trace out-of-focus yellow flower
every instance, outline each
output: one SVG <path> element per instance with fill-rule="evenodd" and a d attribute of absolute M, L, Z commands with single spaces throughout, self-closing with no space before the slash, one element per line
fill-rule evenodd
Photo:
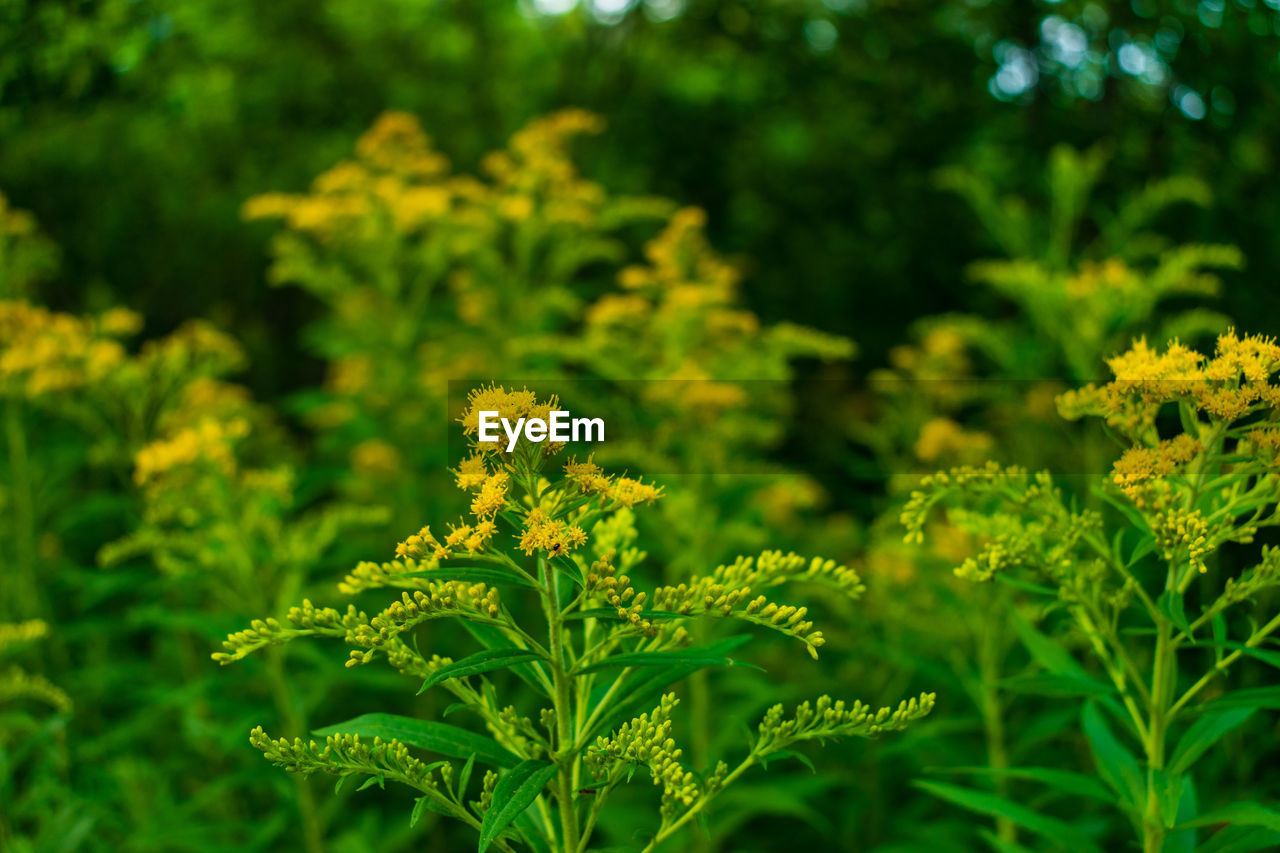
<path fill-rule="evenodd" d="M 914 448 L 917 458 L 923 462 L 932 463 L 944 458 L 963 458 L 973 456 L 980 456 L 990 450 L 992 443 L 992 437 L 985 433 L 967 430 L 950 418 L 941 417 L 930 420 L 923 425 Z"/>
<path fill-rule="evenodd" d="M 351 452 L 351 464 L 356 474 L 377 478 L 384 478 L 396 475 L 400 470 L 402 463 L 401 456 L 394 446 L 382 439 L 370 439 L 355 446 Z"/>
<path fill-rule="evenodd" d="M 250 424 L 242 418 L 224 422 L 207 419 L 194 426 L 181 430 L 171 437 L 155 441 L 143 447 L 136 455 L 134 481 L 140 485 L 147 485 L 157 481 L 166 474 L 201 463 L 212 463 L 228 475 L 234 472 L 236 463 L 233 446 L 235 441 L 248 434 Z"/>

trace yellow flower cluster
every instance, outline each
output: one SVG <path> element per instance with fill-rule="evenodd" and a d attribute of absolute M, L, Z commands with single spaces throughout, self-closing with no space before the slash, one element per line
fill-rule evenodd
<path fill-rule="evenodd" d="M 572 457 L 565 465 L 565 478 L 573 483 L 583 495 L 604 495 L 619 506 L 629 508 L 642 504 L 650 503 L 661 497 L 663 492 L 661 487 L 646 483 L 629 477 L 608 475 L 589 458 L 581 463 Z"/>
<path fill-rule="evenodd" d="M 79 388 L 102 379 L 126 361 L 126 351 L 114 337 L 133 333 L 140 324 L 137 314 L 117 308 L 96 318 L 58 313 L 18 300 L 0 300 L 0 393 L 17 394 L 31 398 Z"/>
<path fill-rule="evenodd" d="M 533 509 L 527 516 L 524 523 L 525 528 L 519 540 L 519 549 L 528 556 L 541 549 L 550 556 L 562 556 L 584 544 L 587 539 L 586 533 L 577 525 L 551 519 L 540 509 Z"/>
<path fill-rule="evenodd" d="M 1113 480 L 1138 507 L 1147 506 L 1149 486 L 1155 481 L 1169 476 L 1179 470 L 1194 458 L 1200 447 L 1195 438 L 1184 433 L 1150 447 L 1138 445 L 1128 448 L 1113 465 Z"/>
<path fill-rule="evenodd" d="M 480 412 L 497 412 L 497 418 L 506 420 L 514 425 L 521 419 L 534 419 L 549 420 L 551 412 L 560 408 L 559 399 L 553 395 L 543 401 L 539 401 L 535 393 L 526 387 L 518 391 L 492 384 L 472 390 L 468 395 L 464 409 L 457 421 L 463 425 L 464 435 L 469 437 L 478 436 Z M 478 453 L 505 453 L 505 441 L 490 443 L 475 443 Z M 553 454 L 563 449 L 563 443 L 543 442 L 543 453 Z M 468 460 L 462 464 L 472 466 L 470 470 L 474 473 L 477 462 Z"/>
<path fill-rule="evenodd" d="M 913 450 L 918 459 L 926 463 L 934 463 L 942 459 L 966 459 L 981 456 L 989 451 L 994 443 L 989 433 L 967 430 L 955 421 L 945 417 L 937 417 L 927 422 L 922 426 Z"/>
<path fill-rule="evenodd" d="M 337 240 L 368 240 L 385 231 L 408 237 L 434 227 L 455 229 L 460 233 L 455 248 L 464 251 L 479 237 L 506 222 L 520 223 L 537 216 L 549 224 L 566 223 L 583 226 L 594 224 L 606 199 L 600 186 L 580 178 L 569 157 L 569 141 L 576 135 L 598 131 L 603 125 L 597 117 L 579 110 L 565 110 L 530 123 L 513 137 L 507 150 L 488 154 L 482 168 L 493 180 L 488 184 L 466 175 L 451 176 L 448 158 L 433 149 L 431 141 L 414 116 L 400 112 L 385 112 L 356 143 L 354 160 L 344 160 L 315 179 L 308 195 L 270 193 L 251 198 L 242 209 L 246 219 L 283 218 L 291 229 L 326 242 Z"/>
<path fill-rule="evenodd" d="M 180 430 L 174 436 L 150 442 L 138 452 L 135 461 L 134 481 L 140 485 L 152 484 L 165 475 L 200 464 L 212 464 L 229 476 L 236 470 L 234 443 L 249 433 L 249 423 L 241 417 L 227 421 L 206 419 L 194 426 Z"/>
<path fill-rule="evenodd" d="M 1085 415 L 1102 415 L 1110 425 L 1133 435 L 1151 428 L 1161 407 L 1169 402 L 1186 401 L 1214 420 L 1231 422 L 1265 407 L 1280 405 L 1280 389 L 1269 380 L 1280 367 L 1280 346 L 1272 339 L 1259 336 L 1240 337 L 1231 329 L 1218 338 L 1214 355 L 1209 358 L 1173 340 L 1162 354 L 1139 338 L 1128 351 L 1107 361 L 1116 379 L 1101 387 L 1093 385 L 1063 394 L 1059 399 L 1060 413 L 1072 419 Z"/>

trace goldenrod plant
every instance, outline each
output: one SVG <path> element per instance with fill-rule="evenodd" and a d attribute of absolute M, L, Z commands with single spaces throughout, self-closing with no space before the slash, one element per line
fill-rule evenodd
<path fill-rule="evenodd" d="M 849 341 L 790 323 L 767 325 L 741 304 L 738 265 L 717 254 L 705 235 L 706 214 L 661 198 L 615 195 L 580 173 L 571 154 L 574 138 L 604 130 L 599 116 L 568 108 L 530 122 L 513 136 L 506 148 L 486 155 L 477 176 L 455 173 L 412 115 L 386 112 L 356 143 L 354 155 L 318 176 L 307 194 L 268 193 L 248 200 L 243 210 L 247 219 L 280 219 L 284 228 L 272 239 L 272 282 L 301 287 L 322 301 L 326 310 L 307 338 L 329 364 L 325 393 L 302 396 L 298 403 L 321 433 L 324 448 L 343 454 L 350 494 L 393 505 L 400 523 L 441 497 L 422 473 L 448 461 L 441 452 L 450 380 L 491 377 L 555 380 L 564 400 L 575 408 L 609 409 L 614 432 L 604 461 L 667 474 L 693 474 L 705 481 L 733 480 L 716 495 L 736 494 L 739 505 L 717 525 L 723 547 L 749 543 L 770 506 L 778 517 L 821 500 L 814 480 L 770 466 L 767 457 L 789 424 L 794 359 L 844 360 L 854 352 Z M 698 500 L 699 513 L 719 511 L 714 501 Z M 695 516 L 684 508 L 670 517 L 673 523 Z M 682 554 L 689 549 L 689 530 L 680 530 Z"/>
<path fill-rule="evenodd" d="M 78 843 L 83 841 L 91 822 L 77 811 L 65 784 L 67 757 L 65 727 L 74 704 L 64 689 L 11 659 L 20 654 L 23 648 L 48 636 L 48 623 L 35 619 L 15 623 L 0 623 L 0 845 L 6 850 L 44 849 L 62 839 Z"/>
<path fill-rule="evenodd" d="M 879 580 L 869 605 L 887 647 L 907 651 L 924 672 L 945 659 L 959 689 L 972 700 L 981 753 L 957 763 L 984 763 L 994 770 L 995 793 L 1007 793 L 1010 782 L 1004 772 L 1022 754 L 1041 748 L 1031 733 L 1052 709 L 1022 701 L 1026 718 L 1011 710 L 1009 674 L 1019 661 L 1019 608 L 1004 587 L 974 587 L 954 581 L 922 582 L 946 564 L 962 562 L 980 545 L 976 536 L 940 515 L 929 521 L 927 550 L 902 543 L 896 520 L 909 491 L 923 472 L 958 465 L 982 466 L 988 460 L 1067 472 L 1095 470 L 1107 464 L 1113 450 L 1105 437 L 1058 418 L 1054 399 L 1072 383 L 1092 380 L 1103 358 L 1137 333 L 1200 335 L 1226 327 L 1226 318 L 1201 306 L 1222 289 L 1216 273 L 1239 268 L 1241 252 L 1227 245 L 1178 244 L 1159 233 L 1162 212 L 1210 204 L 1210 189 L 1198 180 L 1180 176 L 1154 181 L 1108 206 L 1093 196 L 1109 158 L 1101 146 L 1082 152 L 1060 145 L 1049 155 L 1045 199 L 1004 195 L 982 174 L 955 167 L 939 175 L 939 186 L 962 195 L 1005 258 L 975 261 L 966 274 L 981 289 L 971 299 L 985 310 L 923 317 L 914 324 L 912 340 L 889 351 L 887 366 L 870 374 L 874 416 L 853 422 L 855 438 L 867 450 L 893 498 L 871 528 L 864 560 L 868 575 Z M 1005 844 L 1018 840 L 1018 828 L 1004 818 L 996 818 L 997 835 Z M 946 619 L 918 619 L 919 612 L 947 612 Z M 1074 496 L 1088 504 L 1097 499 L 1086 493 Z"/>
<path fill-rule="evenodd" d="M 636 478 L 608 474 L 589 459 L 556 460 L 561 445 L 521 440 L 510 453 L 476 439 L 480 411 L 495 411 L 509 418 L 545 416 L 559 401 L 492 385 L 473 391 L 461 419 L 472 452 L 454 472 L 458 485 L 471 494 L 469 515 L 443 530 L 425 527 L 399 544 L 394 560 L 360 563 L 339 586 L 347 595 L 375 589 L 399 590 L 401 594 L 373 616 L 351 604 L 344 611 L 304 601 L 281 618 L 261 619 L 229 637 L 214 658 L 224 665 L 276 645 L 311 636 L 338 638 L 352 647 L 346 666 L 359 667 L 379 657 L 426 690 L 444 690 L 485 724 L 486 734 L 449 723 L 373 712 L 318 730 L 323 742 L 304 736 L 272 738 L 259 726 L 249 738 L 267 759 L 293 772 L 364 778 L 364 787 L 396 781 L 415 791 L 414 823 L 427 811 L 457 819 L 479 834 L 478 849 L 584 851 L 609 832 L 609 801 L 636 774 L 648 775 L 658 790 L 658 809 L 640 846 L 652 851 L 706 815 L 719 793 L 758 766 L 793 755 L 792 747 L 807 742 L 898 731 L 933 710 L 933 693 L 879 709 L 825 696 L 792 709 L 770 707 L 734 761 L 691 767 L 673 735 L 678 682 L 699 669 L 745 665 L 732 654 L 749 638 L 740 634 L 700 646 L 690 644 L 690 627 L 701 620 L 727 620 L 780 633 L 815 658 L 825 639 L 805 609 L 777 601 L 775 589 L 790 583 L 819 585 L 833 598 L 856 598 L 864 589 L 855 572 L 832 561 L 767 551 L 669 585 L 637 589 L 644 554 L 625 540 L 631 510 L 662 498 L 662 489 Z M 456 620 L 480 649 L 454 660 L 418 646 L 414 629 L 434 620 Z M 502 696 L 498 688 L 516 688 L 519 705 Z M 520 608 L 522 597 L 537 607 Z"/>
<path fill-rule="evenodd" d="M 1237 734 L 1257 711 L 1276 707 L 1276 687 L 1250 680 L 1251 666 L 1280 666 L 1273 639 L 1280 626 L 1275 607 L 1280 552 L 1267 542 L 1268 529 L 1280 523 L 1280 480 L 1276 475 L 1279 347 L 1273 340 L 1228 332 L 1219 337 L 1211 357 L 1173 341 L 1161 350 L 1141 340 L 1108 362 L 1115 379 L 1064 393 L 1058 403 L 1067 418 L 1098 417 L 1125 448 L 1107 478 L 1087 476 L 1097 509 L 1067 494 L 1049 473 L 993 463 L 951 469 L 926 477 L 901 513 L 909 541 L 924 539 L 930 517 L 944 512 L 950 523 L 974 536 L 981 546 L 954 569 L 957 577 L 972 584 L 1006 583 L 1024 600 L 1042 626 L 1021 620 L 1017 630 L 1035 662 L 1034 691 L 1080 699 L 1079 729 L 1094 755 L 1093 774 L 1043 767 L 1006 767 L 1001 774 L 1043 786 L 1057 797 L 1086 797 L 1110 805 L 1145 853 L 1180 849 L 1271 850 L 1280 839 L 1280 814 L 1274 803 L 1238 800 L 1232 788 L 1198 782 L 1200 767 L 1243 758 L 1247 736 Z M 1051 816 L 1045 808 L 950 784 L 928 781 L 923 787 L 972 810 L 1001 816 L 1033 834 L 1089 849 L 1118 849 L 1120 834 L 1113 825 L 1093 829 Z M 1200 847 L 1203 834 L 1226 824 Z"/>

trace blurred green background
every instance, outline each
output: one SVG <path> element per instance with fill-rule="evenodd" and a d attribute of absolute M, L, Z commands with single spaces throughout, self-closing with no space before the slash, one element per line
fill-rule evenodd
<path fill-rule="evenodd" d="M 831 649 L 811 668 L 768 646 L 761 659 L 794 681 L 731 680 L 693 725 L 713 748 L 739 735 L 719 718 L 822 691 L 878 699 L 937 689 L 936 718 L 901 740 L 825 752 L 816 777 L 800 769 L 742 793 L 699 850 L 772 850 L 797 841 L 837 849 L 964 851 L 1019 838 L 1007 820 L 987 820 L 910 787 L 926 771 L 1012 761 L 1093 772 L 1087 746 L 1070 731 L 1079 701 L 1005 694 L 1003 678 L 1037 669 L 993 599 L 954 588 L 950 571 L 974 543 L 909 552 L 896 519 L 905 480 L 890 475 L 994 458 L 1090 475 L 1107 471 L 1115 448 L 1055 416 L 1056 383 L 1085 380 L 1134 335 L 1215 332 L 1231 319 L 1255 334 L 1280 331 L 1280 195 L 1273 180 L 1280 137 L 1280 0 L 864 0 L 448 2 L 444 0 L 0 0 L 0 187 L 11 208 L 29 211 L 58 254 L 27 289 L 20 269 L 2 292 L 76 315 L 125 305 L 145 318 L 145 332 L 117 375 L 72 385 L 66 399 L 104 417 L 87 431 L 54 401 L 10 389 L 2 500 L 30 497 L 25 515 L 0 513 L 0 554 L 36 605 L 5 596 L 5 619 L 49 621 L 49 648 L 19 650 L 74 699 L 75 713 L 22 718 L 1 776 L 22 850 L 302 850 L 297 816 L 310 814 L 331 851 L 421 849 L 423 828 L 408 828 L 405 801 L 288 782 L 244 743 L 251 724 L 290 736 L 377 706 L 427 716 L 439 710 L 388 674 L 343 671 L 340 647 L 221 671 L 207 657 L 223 636 L 310 593 L 331 603 L 336 579 L 460 501 L 424 428 L 443 425 L 445 379 L 563 374 L 593 380 L 557 393 L 638 413 L 613 463 L 650 476 L 689 470 L 640 529 L 659 578 L 678 578 L 754 548 L 783 547 L 845 560 L 869 577 L 867 606 L 830 608 Z M 363 251 L 387 235 L 245 220 L 244 202 L 266 192 L 305 193 L 363 139 L 420 155 L 392 110 L 415 116 L 458 175 L 483 174 L 482 160 L 534 119 L 571 106 L 602 116 L 605 130 L 571 146 L 544 125 L 534 141 L 600 187 L 600 221 L 537 233 L 562 268 L 524 270 L 514 241 L 415 254 L 462 221 L 415 231 L 381 270 L 397 288 L 419 275 L 444 292 L 431 318 L 410 317 L 406 285 L 380 302 Z M 253 424 L 233 466 L 207 466 L 167 494 L 138 476 L 139 452 L 182 439 L 204 414 Z M 1273 752 L 1239 740 L 1211 756 L 1205 800 L 1267 799 L 1277 788 Z M 705 302 L 683 315 L 670 287 L 643 294 L 644 321 L 625 326 L 637 292 L 613 285 L 665 239 L 699 262 L 660 284 L 691 284 Z M 1079 824 L 1103 845 L 1125 843 L 1125 822 L 1095 802 L 1085 814 L 995 782 L 990 788 Z M 739 393 L 728 417 L 627 381 L 693 378 Z M 510 189 L 495 177 L 477 233 L 510 234 L 525 226 L 500 211 Z M 429 850 L 469 849 L 473 836 L 431 827 Z M 202 328 L 183 327 L 192 317 L 212 320 L 248 352 Z M 453 655 L 467 642 L 443 630 L 426 638 Z M 236 547 L 248 570 L 242 578 L 218 574 Z M 638 214 L 627 195 L 674 199 Z M 1015 380 L 956 389 L 931 380 Z M 1257 720 L 1251 734 L 1274 744 L 1274 723 Z M 534 231 L 550 222 L 550 203 L 530 217 Z M 258 404 L 213 380 L 243 382 Z"/>
<path fill-rule="evenodd" d="M 584 173 L 613 190 L 658 193 L 706 208 L 712 240 L 722 251 L 750 257 L 745 300 L 766 319 L 786 318 L 855 339 L 873 364 L 927 302 L 934 311 L 959 305 L 966 282 L 956 271 L 993 248 L 963 204 L 934 187 L 935 169 L 970 164 L 1007 190 L 1043 199 L 1044 164 L 1054 143 L 1108 144 L 1113 165 L 1097 195 L 1112 198 L 1158 175 L 1195 175 L 1211 183 L 1216 201 L 1210 211 L 1180 209 L 1164 229 L 1178 240 L 1237 243 L 1249 260 L 1251 287 L 1228 287 L 1223 308 L 1229 316 L 1270 316 L 1280 304 L 1267 276 L 1280 262 L 1280 195 L 1270 191 L 1280 113 L 1280 3 L 1251 0 L 1092 2 L 925 0 L 794 2 L 452 2 L 353 0 L 224 4 L 210 0 L 8 1 L 0 9 L 0 180 L 15 207 L 31 210 L 65 255 L 61 273 L 45 293 L 57 308 L 82 308 L 118 295 L 146 315 L 154 332 L 194 314 L 214 316 L 249 334 L 255 390 L 272 393 L 299 386 L 317 370 L 293 348 L 309 307 L 296 292 L 262 288 L 267 229 L 241 224 L 237 208 L 263 189 L 301 190 L 386 108 L 411 111 L 461 170 L 530 118 L 568 104 L 590 109 L 608 120 L 606 137 L 581 148 Z"/>

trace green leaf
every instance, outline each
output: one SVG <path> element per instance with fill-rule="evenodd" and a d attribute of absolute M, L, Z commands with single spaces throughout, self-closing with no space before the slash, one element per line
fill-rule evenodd
<path fill-rule="evenodd" d="M 423 796 L 415 799 L 415 805 L 410 818 L 410 826 L 413 827 L 419 822 L 424 812 L 429 810 L 435 813 L 450 817 L 457 817 L 456 813 L 452 812 L 440 803 L 427 796 Z"/>
<path fill-rule="evenodd" d="M 1021 641 L 1036 662 L 1053 674 L 1088 679 L 1083 667 L 1058 644 L 1039 631 L 1023 618 L 1017 611 L 1012 611 L 1012 623 Z"/>
<path fill-rule="evenodd" d="M 1114 695 L 1116 691 L 1114 687 L 1087 676 L 1044 674 L 1025 676 L 1016 676 L 999 680 L 996 684 L 1012 692 L 1046 696 L 1071 697 L 1098 697 Z"/>
<path fill-rule="evenodd" d="M 812 773 L 817 774 L 816 768 L 812 761 L 804 754 L 793 750 L 781 750 L 776 752 L 762 754 L 760 757 L 762 767 L 766 769 L 769 761 L 778 760 L 782 760 L 790 758 L 798 760 L 808 768 Z"/>
<path fill-rule="evenodd" d="M 1215 833 L 1196 849 L 1196 853 L 1251 853 L 1255 851 L 1274 851 L 1280 848 L 1280 831 L 1253 826 L 1229 826 Z"/>
<path fill-rule="evenodd" d="M 315 730 L 314 734 L 320 737 L 338 734 L 351 734 L 367 738 L 380 737 L 385 740 L 396 739 L 408 746 L 422 749 L 457 758 L 475 757 L 484 763 L 500 767 L 512 767 L 518 763 L 519 758 L 489 737 L 447 724 L 382 713 L 362 715 L 342 723 Z"/>
<path fill-rule="evenodd" d="M 1075 796 L 1081 796 L 1107 802 L 1114 801 L 1114 795 L 1093 777 L 1074 772 L 1040 767 L 1020 767 L 1000 769 L 980 767 L 963 767 L 959 768 L 946 768 L 946 772 L 1008 778 L 1022 779 L 1039 782 L 1058 792 Z"/>
<path fill-rule="evenodd" d="M 549 566 L 553 570 L 557 570 L 564 574 L 572 580 L 577 587 L 581 588 L 585 586 L 585 580 L 578 566 L 568 557 L 554 558 L 550 561 Z"/>
<path fill-rule="evenodd" d="M 450 581 L 480 582 L 488 584 L 512 584 L 535 589 L 538 585 L 510 569 L 499 566 L 454 566 L 444 563 L 435 569 L 404 573 L 400 577 L 422 578 L 441 582 Z"/>
<path fill-rule="evenodd" d="M 1280 812 L 1256 802 L 1241 801 L 1202 815 L 1193 820 L 1177 825 L 1177 829 L 1225 824 L 1240 826 L 1256 826 L 1280 832 Z"/>
<path fill-rule="evenodd" d="M 1254 708 L 1243 707 L 1202 714 L 1189 728 L 1180 740 L 1167 766 L 1168 772 L 1173 773 L 1186 772 L 1202 754 L 1228 732 L 1240 725 L 1252 715 Z"/>
<path fill-rule="evenodd" d="M 700 668 L 710 666 L 745 666 L 764 671 L 759 667 L 744 661 L 739 661 L 732 658 L 708 653 L 707 648 L 698 648 L 678 651 L 662 651 L 627 653 L 612 656 L 593 664 L 575 670 L 573 674 L 584 674 L 610 668 L 645 667 L 679 665 L 686 667 Z"/>
<path fill-rule="evenodd" d="M 520 762 L 500 779 L 494 791 L 492 805 L 485 814 L 482 822 L 479 844 L 479 853 L 484 853 L 509 825 L 530 806 L 543 791 L 547 783 L 558 771 L 556 765 L 531 759 Z"/>
<path fill-rule="evenodd" d="M 538 653 L 526 649 L 508 648 L 487 649 L 440 668 L 431 674 L 423 683 L 417 694 L 420 694 L 439 683 L 454 678 L 459 678 L 481 673 L 510 667 L 516 664 L 541 659 Z"/>
<path fill-rule="evenodd" d="M 1205 713 L 1222 711 L 1235 708 L 1251 708 L 1280 709 L 1280 686 L 1235 690 L 1186 710 L 1196 713 Z"/>
<path fill-rule="evenodd" d="M 1181 631 L 1191 636 L 1190 626 L 1185 613 L 1185 602 L 1183 596 L 1175 591 L 1166 591 L 1160 595 L 1156 602 L 1157 608 Z"/>
<path fill-rule="evenodd" d="M 1175 824 L 1189 821 L 1195 818 L 1198 808 L 1197 796 L 1193 779 L 1189 776 L 1183 778 L 1180 798 L 1176 808 Z M 1197 833 L 1195 827 L 1171 832 L 1166 836 L 1163 853 L 1194 853 L 1197 843 Z"/>
<path fill-rule="evenodd" d="M 1090 701 L 1085 704 L 1082 716 L 1082 726 L 1091 746 L 1099 772 L 1103 779 L 1121 798 L 1122 804 L 1131 810 L 1145 801 L 1145 782 L 1137 761 L 1131 753 L 1117 740 L 1094 702 Z"/>
<path fill-rule="evenodd" d="M 666 667 L 644 667 L 625 675 L 623 685 L 615 694 L 612 704 L 586 735 L 590 736 L 597 732 L 611 730 L 622 721 L 652 710 L 659 696 L 671 685 L 696 671 L 698 666 L 678 664 Z M 739 647 L 751 639 L 750 635 L 734 635 L 703 646 L 703 651 L 712 654 L 723 654 Z M 602 685 L 598 688 L 601 695 L 608 690 L 608 685 Z"/>
<path fill-rule="evenodd" d="M 1033 833 L 1080 850 L 1097 851 L 1098 847 L 1088 837 L 1066 822 L 1040 814 L 1030 809 L 990 793 L 938 782 L 926 781 L 915 781 L 915 786 L 933 795 L 975 812 L 1006 819 Z"/>
<path fill-rule="evenodd" d="M 479 642 L 489 649 L 509 648 L 511 641 L 503 631 L 495 626 L 471 621 L 463 620 L 461 625 Z M 511 670 L 523 681 L 543 696 L 550 695 L 544 684 L 544 679 L 539 677 L 540 671 L 536 663 L 528 662 L 514 665 Z"/>
<path fill-rule="evenodd" d="M 466 762 L 459 775 L 456 785 L 457 797 L 458 801 L 464 801 L 466 790 L 474 767 L 475 757 L 473 754 Z"/>

